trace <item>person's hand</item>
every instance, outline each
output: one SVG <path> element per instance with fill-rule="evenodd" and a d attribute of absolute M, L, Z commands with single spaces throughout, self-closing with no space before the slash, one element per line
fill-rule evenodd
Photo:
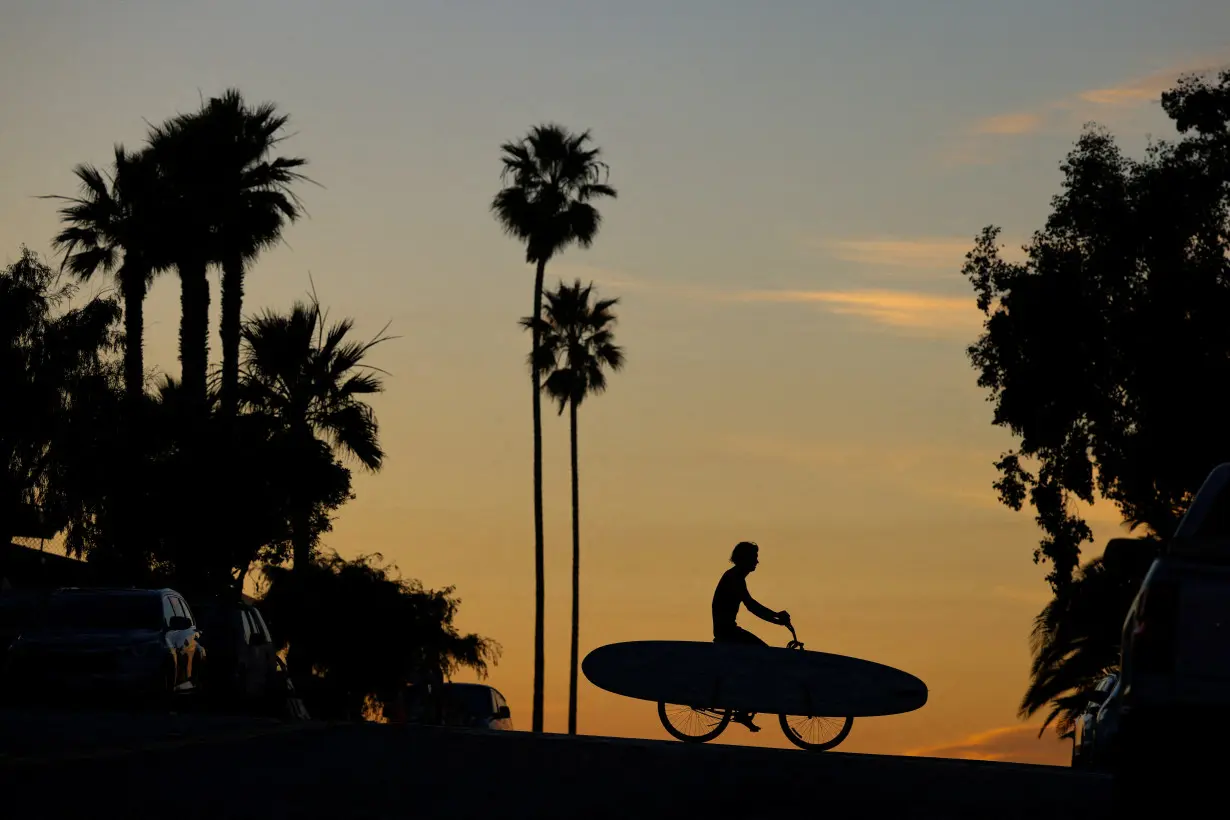
<path fill-rule="evenodd" d="M 780 625 L 784 625 L 789 624 L 790 620 L 789 612 L 783 610 L 783 611 L 777 613 L 777 621 Z"/>

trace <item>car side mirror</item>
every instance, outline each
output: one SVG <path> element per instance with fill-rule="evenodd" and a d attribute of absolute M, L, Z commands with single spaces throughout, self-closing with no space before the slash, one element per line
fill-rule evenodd
<path fill-rule="evenodd" d="M 510 708 L 506 705 L 499 707 L 496 713 L 496 719 L 511 719 L 511 713 Z"/>
<path fill-rule="evenodd" d="M 191 619 L 185 616 L 172 616 L 168 623 L 169 629 L 174 631 L 190 629 L 193 625 Z"/>

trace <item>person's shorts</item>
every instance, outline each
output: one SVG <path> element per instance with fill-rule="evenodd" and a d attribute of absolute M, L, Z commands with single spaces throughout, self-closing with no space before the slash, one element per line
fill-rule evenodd
<path fill-rule="evenodd" d="M 736 625 L 715 631 L 714 642 L 719 643 L 747 644 L 754 645 L 767 646 L 768 644 L 756 635 Z"/>

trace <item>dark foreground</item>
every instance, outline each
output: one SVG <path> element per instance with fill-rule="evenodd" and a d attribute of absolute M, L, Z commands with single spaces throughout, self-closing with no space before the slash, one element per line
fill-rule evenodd
<path fill-rule="evenodd" d="M 555 818 L 758 817 L 1031 818 L 1096 820 L 1108 816 L 1109 780 L 1060 768 L 931 759 L 679 744 L 668 742 L 372 725 L 340 725 L 192 715 L 29 713 L 0 712 L 0 798 L 5 818 L 70 816 L 156 818 L 389 818 L 412 817 Z"/>

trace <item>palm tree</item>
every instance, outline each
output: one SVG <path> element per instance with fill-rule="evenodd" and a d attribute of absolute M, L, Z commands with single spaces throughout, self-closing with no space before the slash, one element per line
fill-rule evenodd
<path fill-rule="evenodd" d="M 561 282 L 556 291 L 544 294 L 547 302 L 540 332 L 539 368 L 549 371 L 542 390 L 558 402 L 560 415 L 567 406 L 570 412 L 571 473 L 572 485 L 572 609 L 568 733 L 576 734 L 579 625 L 579 567 L 580 545 L 577 410 L 588 395 L 602 393 L 606 388 L 605 367 L 617 372 L 624 364 L 623 350 L 614 343 L 612 327 L 617 321 L 612 309 L 619 299 L 604 299 L 591 304 L 592 283 L 584 288 L 577 279 L 571 288 Z M 524 327 L 533 327 L 533 320 L 528 317 L 521 321 Z"/>
<path fill-rule="evenodd" d="M 1078 570 L 1072 581 L 1056 591 L 1054 597 L 1036 618 L 1031 636 L 1032 663 L 1030 683 L 1019 709 L 1020 718 L 1029 718 L 1049 704 L 1050 708 L 1039 734 L 1058 718 L 1056 728 L 1061 737 L 1069 736 L 1077 718 L 1087 705 L 1095 686 L 1105 674 L 1117 670 L 1120 658 L 1121 631 L 1127 613 L 1156 551 L 1156 543 L 1146 539 L 1141 542 L 1142 548 L 1113 558 L 1108 555 L 1093 559 Z"/>
<path fill-rule="evenodd" d="M 533 127 L 520 141 L 502 144 L 502 182 L 509 183 L 494 196 L 490 208 L 505 232 L 526 244 L 526 262 L 536 266 L 533 298 L 531 367 L 532 375 L 534 520 L 535 528 L 535 645 L 532 731 L 543 731 L 544 626 L 544 541 L 543 536 L 540 372 L 538 356 L 544 273 L 547 262 L 574 242 L 584 248 L 590 247 L 601 225 L 601 215 L 589 201 L 602 197 L 616 197 L 616 190 L 604 182 L 608 168 L 599 158 L 601 149 L 589 146 L 590 131 L 574 134 L 557 124 L 545 124 Z"/>
<path fill-rule="evenodd" d="M 218 198 L 218 183 L 213 177 L 213 156 L 220 147 L 214 134 L 201 126 L 199 114 L 175 116 L 160 125 L 151 127 L 147 137 L 149 149 L 157 165 L 164 192 L 160 204 L 174 263 L 181 281 L 181 317 L 179 347 L 181 366 L 181 386 L 185 403 L 193 408 L 192 417 L 197 420 L 207 412 L 208 326 L 210 293 L 207 273 L 209 264 L 219 258 L 215 203 Z"/>
<path fill-rule="evenodd" d="M 66 225 L 53 240 L 53 247 L 64 252 L 63 267 L 82 280 L 90 280 L 96 273 L 115 274 L 124 306 L 125 347 L 124 362 L 125 387 L 130 411 L 140 409 L 144 397 L 143 304 L 154 275 L 165 264 L 157 247 L 160 233 L 157 217 L 157 169 L 148 150 L 133 154 L 117 144 L 114 149 L 114 163 L 109 176 L 90 164 L 81 164 L 72 169 L 80 183 L 81 194 L 77 197 L 52 196 L 69 203 L 58 212 Z"/>
<path fill-rule="evenodd" d="M 381 334 L 367 343 L 346 340 L 354 322 L 348 318 L 326 327 L 326 316 L 315 299 L 310 304 L 296 303 L 288 315 L 267 311 L 246 323 L 242 335 L 247 346 L 240 394 L 245 407 L 268 418 L 272 435 L 282 443 L 284 452 L 314 470 L 322 447 L 339 456 L 356 460 L 364 469 L 378 471 L 385 455 L 379 443 L 376 417 L 365 399 L 385 389 L 375 369 L 362 362 L 372 347 L 390 338 Z M 312 525 L 314 510 L 310 498 L 292 500 L 291 538 L 294 567 L 303 572 L 310 565 L 316 533 Z"/>
<path fill-rule="evenodd" d="M 237 411 L 243 284 L 247 266 L 265 249 L 277 243 L 285 226 L 299 217 L 303 210 L 289 186 L 307 178 L 294 170 L 306 164 L 306 159 L 278 157 L 270 160 L 269 154 L 283 138 L 278 134 L 289 120 L 271 102 L 249 107 L 237 89 L 229 89 L 220 97 L 212 98 L 188 124 L 202 129 L 214 150 L 209 160 L 211 189 L 216 199 L 210 203 L 222 273 L 221 290 L 221 316 L 222 368 L 220 394 L 221 412 L 232 418 Z"/>

